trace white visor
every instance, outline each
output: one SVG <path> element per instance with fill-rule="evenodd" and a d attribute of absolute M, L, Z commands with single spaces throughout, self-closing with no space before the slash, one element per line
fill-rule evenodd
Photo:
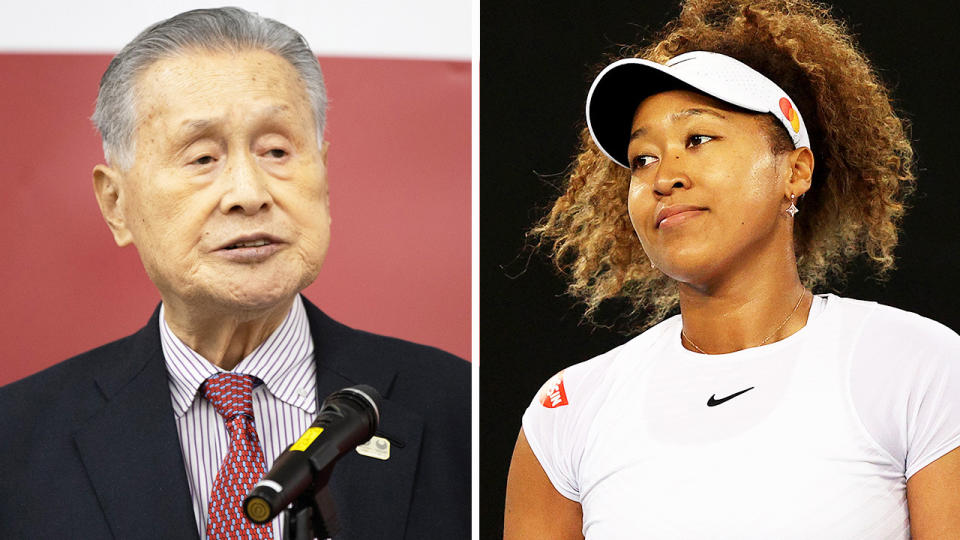
<path fill-rule="evenodd" d="M 773 114 L 782 124 L 791 138 L 795 148 L 811 146 L 805 123 L 793 101 L 776 83 L 739 61 L 726 55 L 703 51 L 693 51 L 676 56 L 664 64 L 636 58 L 622 59 L 607 66 L 595 79 L 588 94 L 586 106 L 587 124 L 594 141 L 609 158 L 621 166 L 629 168 L 627 152 L 634 114 L 638 105 L 647 97 L 663 91 L 688 87 L 727 103 L 753 112 Z"/>

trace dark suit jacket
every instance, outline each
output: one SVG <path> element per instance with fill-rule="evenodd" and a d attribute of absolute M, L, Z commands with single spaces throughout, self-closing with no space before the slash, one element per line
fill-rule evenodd
<path fill-rule="evenodd" d="M 0 539 L 78 538 L 83 539 L 197 539 L 197 530 L 173 412 L 159 334 L 157 310 L 145 328 L 128 337 L 83 354 L 0 389 Z M 377 388 L 384 397 L 378 434 L 392 441 L 390 458 L 384 462 L 351 452 L 337 463 L 329 485 L 338 508 L 341 531 L 337 538 L 365 539 L 422 538 L 458 539 L 470 537 L 470 386 L 469 363 L 436 349 L 355 330 L 335 322 L 305 300 L 317 361 L 318 398 L 359 382 Z"/>

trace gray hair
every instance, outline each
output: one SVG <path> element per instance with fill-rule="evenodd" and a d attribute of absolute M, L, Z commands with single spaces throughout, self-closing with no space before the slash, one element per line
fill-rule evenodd
<path fill-rule="evenodd" d="M 133 164 L 136 120 L 135 87 L 138 76 L 157 60 L 168 58 L 192 49 L 232 52 L 254 49 L 268 51 L 285 59 L 295 68 L 304 84 L 313 111 L 318 141 L 322 139 L 326 115 L 327 97 L 319 62 L 302 35 L 282 23 L 236 7 L 190 10 L 150 26 L 124 47 L 111 61 L 101 80 L 94 114 L 91 119 L 102 137 L 105 160 L 112 166 L 127 169 Z"/>

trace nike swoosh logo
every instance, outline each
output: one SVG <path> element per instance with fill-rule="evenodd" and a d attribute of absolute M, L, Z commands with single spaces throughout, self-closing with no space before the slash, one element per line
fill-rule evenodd
<path fill-rule="evenodd" d="M 756 387 L 751 387 L 722 398 L 716 399 L 715 393 L 708 399 L 707 406 L 712 407 L 716 406 L 736 397 L 746 392 L 755 388 Z"/>

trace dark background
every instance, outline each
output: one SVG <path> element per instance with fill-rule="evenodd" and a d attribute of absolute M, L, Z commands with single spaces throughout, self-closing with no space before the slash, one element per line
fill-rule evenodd
<path fill-rule="evenodd" d="M 582 308 L 564 294 L 565 286 L 543 254 L 528 254 L 524 233 L 558 193 L 556 186 L 574 154 L 592 69 L 620 43 L 632 43 L 658 29 L 679 12 L 676 0 L 589 2 L 581 1 L 481 3 L 480 97 L 481 101 L 481 168 L 480 325 L 481 344 L 480 451 L 481 538 L 501 537 L 503 500 L 510 455 L 521 424 L 521 414 L 543 382 L 560 369 L 599 354 L 627 340 L 627 336 L 581 324 Z M 849 23 L 864 50 L 892 89 L 896 106 L 913 125 L 912 135 L 919 164 L 918 194 L 905 220 L 901 246 L 896 250 L 899 268 L 885 284 L 878 283 L 860 269 L 850 273 L 847 285 L 830 289 L 849 297 L 872 300 L 922 314 L 960 331 L 960 309 L 957 305 L 960 271 L 958 155 L 960 151 L 960 102 L 955 74 L 960 67 L 955 4 L 842 0 L 832 3 L 835 14 Z"/>

